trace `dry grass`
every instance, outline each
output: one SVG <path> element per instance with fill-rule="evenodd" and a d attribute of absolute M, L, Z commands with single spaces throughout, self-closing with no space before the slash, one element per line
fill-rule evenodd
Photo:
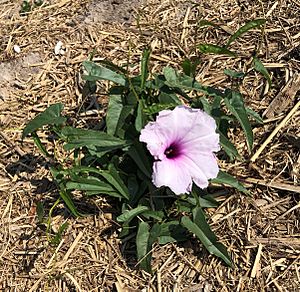
<path fill-rule="evenodd" d="M 223 72 L 224 68 L 247 70 L 251 54 L 257 44 L 259 56 L 271 72 L 273 84 L 270 89 L 261 75 L 251 71 L 241 87 L 248 105 L 261 114 L 267 110 L 271 102 L 300 69 L 300 41 L 300 2 L 296 0 L 268 1 L 219 1 L 209 0 L 196 5 L 184 0 L 164 1 L 150 0 L 134 7 L 140 21 L 125 25 L 115 22 L 116 18 L 97 19 L 91 11 L 97 1 L 81 0 L 61 0 L 43 1 L 49 5 L 35 9 L 25 17 L 18 15 L 21 2 L 0 0 L 0 171 L 0 291 L 278 291 L 299 291 L 300 287 L 299 164 L 299 126 L 298 93 L 285 95 L 291 100 L 263 124 L 255 127 L 255 148 L 251 155 L 247 154 L 243 134 L 238 130 L 232 131 L 232 137 L 246 161 L 222 164 L 223 168 L 234 174 L 248 185 L 253 197 L 246 197 L 232 191 L 225 192 L 219 208 L 208 210 L 211 225 L 220 239 L 228 248 L 235 264 L 235 269 L 229 269 L 218 259 L 210 255 L 195 241 L 186 242 L 184 246 L 175 245 L 155 246 L 153 263 L 155 274 L 149 275 L 137 269 L 132 246 L 126 246 L 127 253 L 117 238 L 118 226 L 114 220 L 115 211 L 102 197 L 79 203 L 81 208 L 91 213 L 89 217 L 73 219 L 60 203 L 51 218 L 54 231 L 67 219 L 69 225 L 59 246 L 50 246 L 44 227 L 37 221 L 36 206 L 38 201 L 43 201 L 48 211 L 58 197 L 48 171 L 49 163 L 39 155 L 31 139 L 26 139 L 22 145 L 20 139 L 22 128 L 29 120 L 52 103 L 63 102 L 75 126 L 96 125 L 105 112 L 107 84 L 103 84 L 92 100 L 83 100 L 81 92 L 81 63 L 94 51 L 95 58 L 106 58 L 120 65 L 130 64 L 130 71 L 136 73 L 138 61 L 145 46 L 150 45 L 152 49 L 152 70 L 157 72 L 165 65 L 178 67 L 183 59 L 195 55 L 195 45 L 202 42 L 222 44 L 228 35 L 250 19 L 264 18 L 268 20 L 262 38 L 259 30 L 246 34 L 232 45 L 240 57 L 235 59 L 222 56 L 203 56 L 197 78 L 200 82 L 222 88 L 230 84 Z M 197 23 L 201 18 L 221 24 L 225 31 L 211 28 L 197 28 Z M 61 40 L 66 50 L 65 55 L 54 55 L 54 46 Z M 266 139 L 268 141 L 258 155 L 253 156 Z M 22 48 L 19 54 L 13 50 L 14 44 Z M 50 148 L 46 135 L 43 140 Z M 84 109 L 88 114 L 81 114 Z"/>

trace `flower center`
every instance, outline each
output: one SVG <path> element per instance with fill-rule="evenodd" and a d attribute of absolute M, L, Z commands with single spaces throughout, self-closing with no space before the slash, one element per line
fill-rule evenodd
<path fill-rule="evenodd" d="M 167 158 L 172 159 L 178 157 L 180 154 L 180 149 L 178 145 L 176 144 L 172 144 L 164 151 L 164 155 L 165 154 Z"/>

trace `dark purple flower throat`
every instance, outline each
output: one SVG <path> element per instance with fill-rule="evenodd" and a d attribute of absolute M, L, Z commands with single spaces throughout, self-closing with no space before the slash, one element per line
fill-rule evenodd
<path fill-rule="evenodd" d="M 168 159 L 173 159 L 179 157 L 181 153 L 179 145 L 176 143 L 172 143 L 170 146 L 165 149 L 164 153 Z"/>

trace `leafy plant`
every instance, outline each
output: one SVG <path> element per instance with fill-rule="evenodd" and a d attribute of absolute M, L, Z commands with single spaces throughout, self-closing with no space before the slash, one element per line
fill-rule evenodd
<path fill-rule="evenodd" d="M 192 107 L 201 108 L 215 119 L 223 154 L 220 158 L 227 159 L 242 159 L 227 135 L 229 128 L 240 124 L 245 134 L 249 152 L 253 145 L 253 135 L 249 118 L 253 113 L 246 110 L 241 93 L 230 88 L 224 91 L 201 84 L 194 79 L 197 61 L 184 62 L 184 74 L 170 67 L 166 67 L 161 74 L 151 75 L 148 68 L 150 52 L 147 48 L 142 55 L 139 76 L 130 76 L 121 68 L 106 62 L 99 64 L 89 61 L 83 63 L 86 82 L 96 82 L 100 80 L 108 80 L 112 85 L 108 93 L 109 101 L 106 117 L 106 126 L 104 130 L 78 129 L 71 127 L 62 113 L 63 104 L 56 104 L 51 106 L 28 123 L 23 132 L 23 138 L 31 134 L 35 142 L 44 155 L 51 156 L 54 162 L 51 171 L 61 197 L 74 216 L 81 216 L 72 199 L 72 192 L 79 189 L 87 196 L 101 195 L 113 197 L 121 212 L 116 219 L 123 228 L 119 235 L 124 241 L 129 240 L 128 234 L 134 234 L 136 239 L 137 259 L 144 270 L 151 271 L 151 251 L 154 243 L 163 244 L 170 242 L 189 240 L 191 232 L 202 242 L 209 252 L 223 259 L 226 264 L 233 265 L 226 248 L 219 242 L 208 224 L 203 208 L 219 205 L 210 193 L 194 185 L 191 194 L 178 196 L 166 187 L 156 188 L 151 181 L 153 159 L 139 139 L 141 129 L 149 122 L 154 120 L 158 112 L 167 109 L 171 109 L 181 104 L 183 100 Z M 65 149 L 73 159 L 73 165 L 68 167 L 59 164 L 55 157 L 55 152 L 49 154 L 38 138 L 38 130 L 45 128 L 63 143 Z M 220 170 L 218 177 L 213 180 L 214 184 L 229 185 L 244 193 L 248 191 L 233 177 Z M 228 71 L 234 78 L 240 76 Z"/>
<path fill-rule="evenodd" d="M 239 28 L 235 33 L 230 36 L 227 42 L 223 46 L 212 44 L 202 43 L 204 44 L 198 44 L 197 48 L 198 48 L 201 53 L 206 54 L 218 54 L 227 55 L 233 57 L 237 57 L 238 55 L 237 53 L 230 50 L 227 48 L 234 42 L 244 34 L 250 30 L 255 28 L 259 28 L 266 24 L 266 19 L 256 19 L 246 23 L 246 24 Z M 253 69 L 261 73 L 267 80 L 271 87 L 271 79 L 269 73 L 260 60 L 257 56 L 254 50 L 252 61 Z M 247 73 L 240 72 L 236 72 L 227 68 L 224 73 L 229 76 L 233 78 L 244 79 Z M 212 26 L 217 29 L 222 29 L 221 27 L 213 23 L 206 20 L 202 20 L 197 24 L 201 28 L 207 26 Z"/>

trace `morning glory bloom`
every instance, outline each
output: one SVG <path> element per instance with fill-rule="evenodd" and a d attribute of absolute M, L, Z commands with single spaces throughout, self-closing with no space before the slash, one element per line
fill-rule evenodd
<path fill-rule="evenodd" d="M 208 187 L 208 180 L 217 177 L 219 170 L 216 157 L 214 153 L 220 150 L 219 141 L 219 136 L 216 132 L 216 125 L 215 120 L 206 113 L 199 109 L 194 109 L 184 106 L 178 106 L 173 110 L 164 110 L 159 113 L 155 122 L 150 122 L 141 130 L 140 141 L 146 143 L 148 149 L 154 158 L 153 172 L 152 179 L 154 185 L 158 187 L 167 186 L 176 194 L 182 194 L 191 192 L 193 182 L 202 189 Z"/>

